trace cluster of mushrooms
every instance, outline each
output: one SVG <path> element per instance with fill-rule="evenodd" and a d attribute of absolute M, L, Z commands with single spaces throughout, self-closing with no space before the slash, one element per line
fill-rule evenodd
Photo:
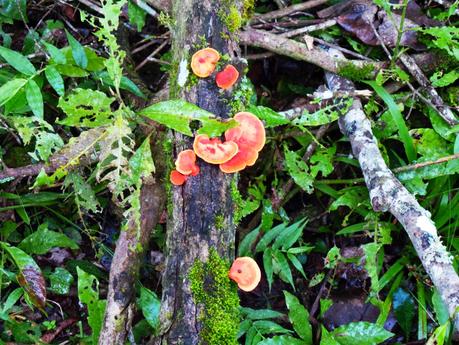
<path fill-rule="evenodd" d="M 254 114 L 247 112 L 241 112 L 234 115 L 233 119 L 237 121 L 238 126 L 229 129 L 224 133 L 225 141 L 223 142 L 218 138 L 210 138 L 206 135 L 200 134 L 195 137 L 193 145 L 193 150 L 189 149 L 183 151 L 179 153 L 175 162 L 176 169 L 171 171 L 170 178 L 171 183 L 178 186 L 184 184 L 189 176 L 196 176 L 200 171 L 199 167 L 196 163 L 196 156 L 208 163 L 213 164 L 218 164 L 222 172 L 229 173 L 235 173 L 255 164 L 259 154 L 265 143 L 265 129 L 263 124 Z M 207 77 L 212 74 L 220 57 L 217 51 L 211 48 L 205 48 L 195 53 L 192 58 L 191 65 L 194 74 L 200 77 Z M 220 72 L 216 74 L 216 82 L 218 86 L 224 89 L 231 88 L 237 80 L 240 75 L 232 65 L 228 65 Z"/>

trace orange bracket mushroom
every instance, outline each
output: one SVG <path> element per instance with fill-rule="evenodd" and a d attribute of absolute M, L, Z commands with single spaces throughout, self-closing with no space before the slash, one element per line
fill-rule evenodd
<path fill-rule="evenodd" d="M 189 175 L 196 171 L 196 160 L 196 156 L 193 150 L 189 149 L 183 151 L 179 153 L 175 162 L 176 170 L 182 174 L 185 175 Z M 197 171 L 199 172 L 199 168 L 197 168 L 198 170 Z"/>
<path fill-rule="evenodd" d="M 229 277 L 237 283 L 239 288 L 244 291 L 249 292 L 255 289 L 259 283 L 261 279 L 261 272 L 259 267 L 255 260 L 250 257 L 238 257 L 233 263 L 230 269 L 229 273 Z"/>
<path fill-rule="evenodd" d="M 238 152 L 231 160 L 220 165 L 221 170 L 226 173 L 234 173 L 242 170 L 247 166 L 252 166 L 258 157 L 258 153 L 263 147 L 266 141 L 264 125 L 256 116 L 248 112 L 240 112 L 235 115 L 234 118 L 239 124 L 237 127 L 228 129 L 225 133 L 226 140 L 235 142 L 238 146 Z"/>
<path fill-rule="evenodd" d="M 170 182 L 174 185 L 178 186 L 182 185 L 186 182 L 187 178 L 187 176 L 182 174 L 176 170 L 172 170 L 170 174 Z"/>
<path fill-rule="evenodd" d="M 220 54 L 215 49 L 209 48 L 205 48 L 198 51 L 192 56 L 191 63 L 191 68 L 194 74 L 199 77 L 203 78 L 207 77 L 211 75 L 215 69 L 216 65 L 220 58 Z"/>
<path fill-rule="evenodd" d="M 217 73 L 216 76 L 216 83 L 218 87 L 223 89 L 225 90 L 230 88 L 235 84 L 239 77 L 239 73 L 237 69 L 232 65 L 227 65 L 222 71 Z"/>
<path fill-rule="evenodd" d="M 222 143 L 220 139 L 216 138 L 211 139 L 206 135 L 196 135 L 193 145 L 193 148 L 196 155 L 205 161 L 212 164 L 221 164 L 226 162 L 232 159 L 238 152 L 238 146 L 235 142 L 231 141 L 227 141 Z"/>

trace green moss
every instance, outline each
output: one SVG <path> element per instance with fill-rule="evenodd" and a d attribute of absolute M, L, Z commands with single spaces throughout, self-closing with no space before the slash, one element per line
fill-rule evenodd
<path fill-rule="evenodd" d="M 369 63 L 364 64 L 363 67 L 358 67 L 351 63 L 341 63 L 338 67 L 338 74 L 348 79 L 357 81 L 364 80 L 373 79 L 375 70 L 375 66 L 373 64 Z"/>
<path fill-rule="evenodd" d="M 236 114 L 237 112 L 244 111 L 249 103 L 256 103 L 256 95 L 254 87 L 250 80 L 245 76 L 244 76 L 238 84 L 232 95 L 229 105 L 233 114 Z"/>
<path fill-rule="evenodd" d="M 219 230 L 223 230 L 225 227 L 225 219 L 223 215 L 220 214 L 215 217 L 215 227 Z"/>
<path fill-rule="evenodd" d="M 208 345 L 234 345 L 239 344 L 236 339 L 239 326 L 239 300 L 236 285 L 228 279 L 229 263 L 220 257 L 215 249 L 211 249 L 209 255 L 208 262 L 203 262 L 196 260 L 191 269 L 188 277 L 191 284 L 191 289 L 196 304 L 203 304 L 203 313 L 199 316 L 203 326 L 201 333 L 201 344 Z"/>
<path fill-rule="evenodd" d="M 241 210 L 241 205 L 243 204 L 243 200 L 242 196 L 239 191 L 237 182 L 235 178 L 233 178 L 231 182 L 231 195 L 234 206 L 233 218 L 233 222 L 235 226 L 237 226 L 243 217 Z"/>
<path fill-rule="evenodd" d="M 161 11 L 158 17 L 158 20 L 160 24 L 170 29 L 171 31 L 174 26 L 174 22 L 172 18 L 169 14 L 162 12 Z"/>
<path fill-rule="evenodd" d="M 254 12 L 255 4 L 255 0 L 244 0 L 243 5 L 243 13 L 242 20 L 243 18 L 243 23 L 245 23 L 250 20 Z"/>

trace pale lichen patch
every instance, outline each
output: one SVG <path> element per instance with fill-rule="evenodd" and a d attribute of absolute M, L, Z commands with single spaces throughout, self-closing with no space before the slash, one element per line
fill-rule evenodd
<path fill-rule="evenodd" d="M 437 232 L 436 228 L 432 220 L 426 216 L 422 215 L 423 216 L 418 217 L 416 221 L 416 226 L 422 231 L 428 232 L 430 234 L 436 236 Z"/>
<path fill-rule="evenodd" d="M 188 64 L 186 59 L 182 59 L 180 62 L 179 66 L 179 70 L 177 78 L 177 83 L 179 87 L 184 87 L 187 81 L 188 75 L 189 75 Z"/>

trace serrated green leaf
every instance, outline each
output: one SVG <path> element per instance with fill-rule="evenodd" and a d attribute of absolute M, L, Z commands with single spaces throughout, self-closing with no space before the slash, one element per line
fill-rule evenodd
<path fill-rule="evenodd" d="M 282 223 L 269 230 L 266 232 L 258 243 L 255 249 L 255 252 L 260 252 L 264 251 L 267 247 L 286 227 L 286 225 Z"/>
<path fill-rule="evenodd" d="M 40 255 L 45 254 L 51 249 L 55 247 L 69 248 L 74 249 L 79 249 L 78 245 L 71 239 L 65 235 L 65 234 L 49 230 L 47 224 L 41 224 L 37 230 L 23 240 L 21 242 L 18 247 L 26 252 L 30 254 L 38 254 Z"/>
<path fill-rule="evenodd" d="M 295 286 L 293 282 L 293 278 L 291 270 L 287 260 L 285 256 L 282 252 L 277 250 L 273 250 L 273 256 L 275 260 L 276 265 L 274 267 L 274 271 L 278 273 L 279 277 L 284 281 L 291 284 L 292 288 L 296 290 Z"/>
<path fill-rule="evenodd" d="M 305 279 L 307 279 L 301 263 L 296 256 L 288 252 L 286 254 L 288 259 L 298 271 L 302 274 Z"/>
<path fill-rule="evenodd" d="M 307 220 L 303 218 L 299 221 L 289 226 L 278 235 L 271 248 L 276 249 L 281 248 L 285 250 L 289 249 L 298 239 L 302 235 L 303 230 L 307 223 Z"/>
<path fill-rule="evenodd" d="M 313 188 L 314 178 L 311 174 L 308 166 L 296 152 L 288 150 L 286 147 L 284 151 L 285 157 L 285 161 L 286 168 L 288 172 L 298 186 L 299 186 L 309 194 L 313 192 Z"/>
<path fill-rule="evenodd" d="M 341 326 L 337 328 L 331 333 L 336 340 L 342 345 L 374 345 L 379 344 L 392 337 L 394 334 L 386 330 L 382 327 L 372 323 L 361 321 L 363 322 L 353 322 L 346 325 Z"/>
<path fill-rule="evenodd" d="M 39 119 L 43 119 L 44 107 L 42 94 L 40 88 L 34 80 L 30 79 L 25 87 L 26 96 L 28 104 L 32 111 L 35 116 Z"/>
<path fill-rule="evenodd" d="M 84 69 L 86 69 L 88 65 L 88 58 L 87 58 L 85 50 L 81 44 L 66 30 L 65 29 L 67 39 L 71 48 L 73 58 L 78 66 Z"/>
<path fill-rule="evenodd" d="M 63 96 L 65 92 L 65 87 L 63 78 L 54 66 L 50 65 L 45 70 L 45 75 L 49 83 L 53 88 L 59 96 Z"/>
<path fill-rule="evenodd" d="M 13 50 L 0 46 L 0 56 L 10 65 L 19 72 L 24 74 L 28 76 L 32 76 L 37 72 L 35 68 L 32 64 L 26 57 L 19 53 Z"/>
<path fill-rule="evenodd" d="M 202 126 L 198 131 L 199 134 L 205 134 L 211 137 L 219 136 L 228 129 L 238 125 L 236 121 L 231 119 L 220 121 L 211 113 L 202 109 L 195 105 L 179 99 L 180 100 L 172 100 L 156 103 L 140 111 L 138 115 L 147 117 L 172 129 L 189 136 L 193 135 L 189 125 L 193 120 L 197 120 L 201 122 Z"/>
<path fill-rule="evenodd" d="M 15 96 L 18 91 L 27 83 L 27 79 L 23 79 L 19 78 L 20 79 L 14 79 L 7 82 L 0 87 L 0 106 L 4 105 L 5 103 Z"/>
<path fill-rule="evenodd" d="M 301 304 L 297 297 L 287 291 L 284 291 L 285 300 L 289 313 L 288 312 L 289 319 L 293 327 L 296 332 L 304 341 L 304 345 L 312 344 L 312 329 L 311 325 L 309 321 L 309 314 L 305 307 Z"/>
<path fill-rule="evenodd" d="M 59 99 L 58 107 L 59 107 L 66 113 L 67 117 L 58 121 L 58 123 L 69 126 L 93 128 L 113 123 L 113 113 L 110 106 L 114 99 L 105 95 L 105 93 L 94 90 L 77 88 L 70 94 Z"/>

